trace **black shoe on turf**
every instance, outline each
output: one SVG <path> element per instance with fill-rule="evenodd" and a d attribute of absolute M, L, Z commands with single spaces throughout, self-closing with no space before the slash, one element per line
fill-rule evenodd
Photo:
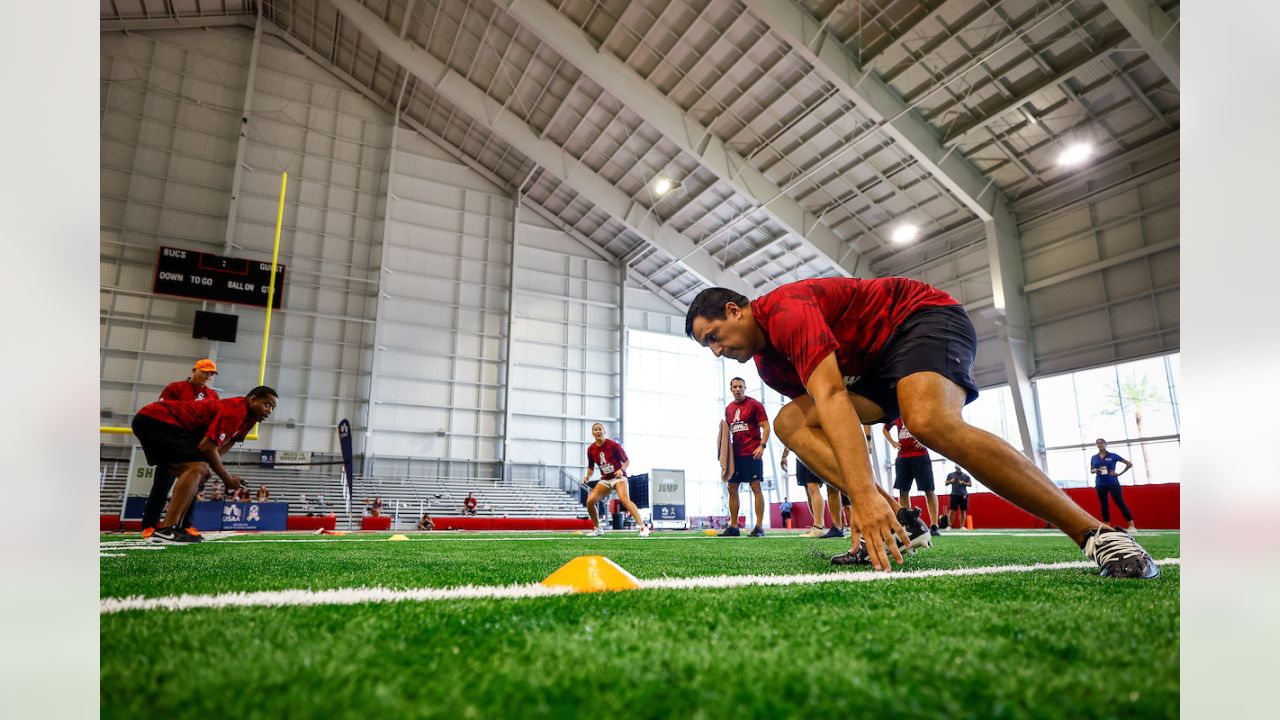
<path fill-rule="evenodd" d="M 150 542 L 157 544 L 190 544 L 199 542 L 200 540 L 190 535 L 184 530 L 171 527 L 169 528 L 157 528 L 149 538 Z"/>
<path fill-rule="evenodd" d="M 929 529 L 931 536 L 940 536 L 941 532 L 938 525 L 931 525 Z"/>
<path fill-rule="evenodd" d="M 856 551 L 851 551 L 832 557 L 830 561 L 832 565 L 871 565 L 869 557 L 866 551 L 865 543 L 860 543 Z"/>
<path fill-rule="evenodd" d="M 828 529 L 826 533 L 820 536 L 821 539 L 834 538 L 841 538 L 845 537 L 844 529 L 832 527 L 833 528 Z"/>
<path fill-rule="evenodd" d="M 762 537 L 765 535 L 764 530 L 760 527 L 755 527 L 749 534 L 750 537 Z"/>
<path fill-rule="evenodd" d="M 1148 579 L 1158 577 L 1159 570 L 1152 557 L 1124 530 L 1115 529 L 1088 530 L 1085 535 L 1086 541 L 1083 549 L 1086 556 L 1098 563 L 1101 577 Z"/>
<path fill-rule="evenodd" d="M 910 540 L 908 549 L 927 548 L 932 546 L 930 528 L 920 519 L 921 509 L 913 508 L 901 508 L 896 515 L 899 523 L 906 531 Z"/>
<path fill-rule="evenodd" d="M 724 537 L 736 537 L 741 535 L 740 530 L 736 527 L 729 527 L 719 534 L 719 536 Z"/>

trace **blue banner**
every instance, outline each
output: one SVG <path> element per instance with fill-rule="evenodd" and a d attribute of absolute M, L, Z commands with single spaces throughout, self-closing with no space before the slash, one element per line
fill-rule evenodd
<path fill-rule="evenodd" d="M 652 512 L 652 519 L 655 521 L 685 521 L 685 505 L 654 504 Z"/>
<path fill-rule="evenodd" d="M 192 525 L 199 531 L 233 530 L 285 530 L 287 526 L 288 503 L 280 502 L 248 503 L 226 502 L 198 502 L 193 505 Z"/>
<path fill-rule="evenodd" d="M 274 450 L 262 449 L 264 450 L 260 450 L 259 467 L 267 469 L 274 469 L 276 458 L 276 451 Z"/>

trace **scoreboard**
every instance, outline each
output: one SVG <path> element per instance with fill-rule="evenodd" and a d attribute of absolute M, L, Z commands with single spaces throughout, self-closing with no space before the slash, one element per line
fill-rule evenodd
<path fill-rule="evenodd" d="M 240 258 L 226 257 L 195 251 L 161 246 L 156 267 L 153 289 L 155 293 L 198 299 L 266 307 L 271 273 L 271 263 Z M 282 308 L 285 266 L 277 263 L 273 310 Z"/>

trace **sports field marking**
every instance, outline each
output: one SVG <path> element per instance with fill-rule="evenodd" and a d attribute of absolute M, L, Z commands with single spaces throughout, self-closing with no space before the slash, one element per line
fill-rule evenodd
<path fill-rule="evenodd" d="M 544 586 L 539 583 L 503 586 L 467 586 L 452 588 L 393 589 L 380 587 L 319 590 L 291 590 L 172 596 L 155 598 L 131 597 L 101 599 L 100 615 L 136 610 L 166 610 L 175 611 L 202 608 L 250 607 L 281 607 L 472 599 L 520 599 L 561 595 L 573 592 L 570 588 Z M 641 580 L 639 589 L 718 589 L 752 586 L 804 585 L 843 582 L 867 582 L 1034 572 L 1048 570 L 1091 569 L 1097 566 L 1088 560 L 1027 565 L 1010 565 L 952 569 L 924 570 L 889 573 L 854 571 L 819 574 L 711 576 Z M 1180 565 L 1180 557 L 1156 560 L 1160 566 Z"/>

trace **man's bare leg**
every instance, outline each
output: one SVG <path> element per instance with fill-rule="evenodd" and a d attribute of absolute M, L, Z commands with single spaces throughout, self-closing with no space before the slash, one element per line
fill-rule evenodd
<path fill-rule="evenodd" d="M 813 399 L 805 395 L 785 405 L 775 418 L 774 428 L 781 440 L 797 454 L 806 465 L 820 477 L 834 484 L 851 497 L 850 489 L 841 485 L 840 474 L 834 452 L 825 432 L 821 427 Z M 884 418 L 884 411 L 869 400 L 850 393 L 854 407 L 863 422 L 870 422 Z M 902 507 L 891 495 L 874 481 L 868 456 L 861 453 L 862 462 L 858 463 L 859 471 L 864 467 L 878 493 L 885 498 L 895 512 Z M 839 502 L 831 506 L 833 517 L 838 513 Z M 853 427 L 849 432 L 858 432 L 861 428 Z"/>
<path fill-rule="evenodd" d="M 808 496 L 808 502 L 813 520 L 812 525 L 813 528 L 822 528 L 825 524 L 823 516 L 823 502 L 821 489 L 819 485 L 815 483 L 809 483 L 805 485 Z"/>
<path fill-rule="evenodd" d="M 173 467 L 177 474 L 168 508 L 160 525 L 163 528 L 172 528 L 179 524 L 195 496 L 197 487 L 201 481 L 208 478 L 211 473 L 208 463 L 192 462 Z"/>
<path fill-rule="evenodd" d="M 926 491 L 926 502 L 929 513 L 929 524 L 936 526 L 939 521 L 937 494 L 933 491 Z"/>
<path fill-rule="evenodd" d="M 764 499 L 761 487 L 761 481 L 751 481 L 751 488 L 754 498 L 755 518 L 756 520 L 755 529 L 763 529 Z"/>
<path fill-rule="evenodd" d="M 729 523 L 729 527 L 734 528 L 738 528 L 738 522 L 740 503 L 739 490 L 741 486 L 737 483 L 729 483 L 729 512 L 730 518 Z"/>
<path fill-rule="evenodd" d="M 845 527 L 844 507 L 840 498 L 841 492 L 834 487 L 828 485 L 827 492 L 828 507 L 832 517 L 832 527 L 843 531 Z"/>
<path fill-rule="evenodd" d="M 1085 531 L 1105 525 L 1077 505 L 1027 458 L 1002 439 L 965 422 L 961 414 L 965 396 L 964 389 L 938 373 L 925 371 L 912 374 L 900 380 L 897 389 L 903 420 L 922 443 L 972 472 L 977 479 L 1005 499 L 1061 529 L 1079 545 L 1083 545 Z"/>

